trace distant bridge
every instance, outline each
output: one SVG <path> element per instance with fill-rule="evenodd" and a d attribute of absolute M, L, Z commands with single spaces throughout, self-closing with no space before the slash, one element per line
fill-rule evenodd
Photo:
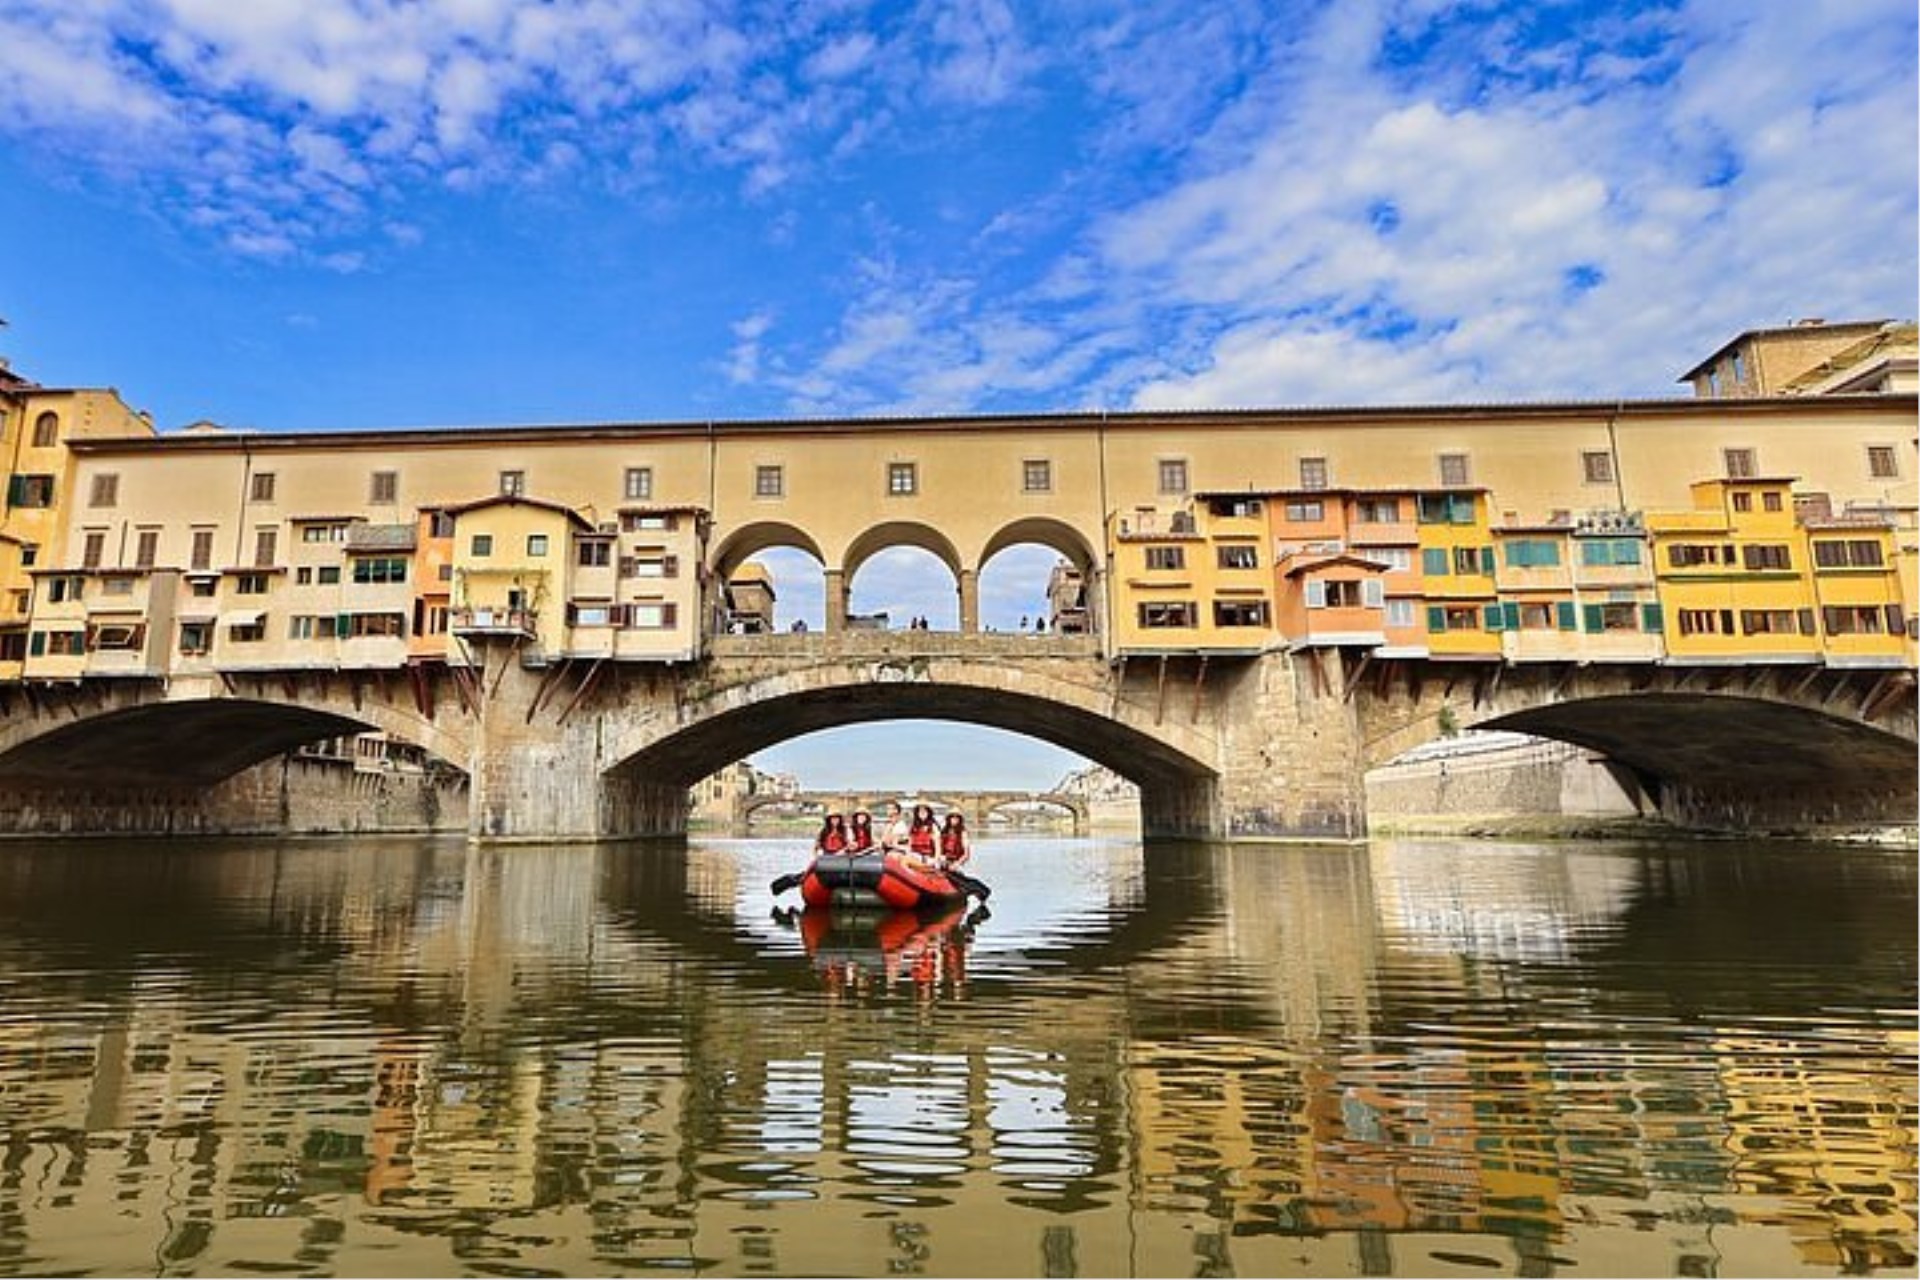
<path fill-rule="evenodd" d="M 788 795 L 774 794 L 740 796 L 735 802 L 732 823 L 734 835 L 746 835 L 756 816 L 778 808 L 821 815 L 835 811 L 847 815 L 863 808 L 878 819 L 888 802 L 897 802 L 908 809 L 921 802 L 932 806 L 938 815 L 958 810 L 972 831 L 984 831 L 996 813 L 1019 806 L 1047 807 L 1060 811 L 1070 821 L 1074 837 L 1085 837 L 1090 831 L 1090 808 L 1083 798 L 1066 793 L 1013 791 L 944 791 L 934 792 L 866 791 L 802 791 Z"/>

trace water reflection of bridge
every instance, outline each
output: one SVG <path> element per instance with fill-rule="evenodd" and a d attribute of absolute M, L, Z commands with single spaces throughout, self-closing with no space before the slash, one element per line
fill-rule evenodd
<path fill-rule="evenodd" d="M 1085 837 L 1090 829 L 1090 809 L 1084 798 L 1069 793 L 1010 791 L 953 791 L 926 792 L 809 790 L 782 794 L 742 795 L 735 800 L 731 831 L 737 836 L 748 835 L 754 823 L 778 816 L 820 818 L 832 811 L 847 815 L 862 809 L 878 817 L 892 801 L 910 810 L 917 803 L 930 804 L 940 816 L 949 811 L 960 811 L 971 831 L 982 832 L 997 820 L 1019 825 L 1067 825 L 1074 837 Z"/>
<path fill-rule="evenodd" d="M 1651 1221 L 1693 1202 L 1681 1178 L 1724 1183 L 1717 1214 L 1771 1213 L 1775 1234 L 1742 1259 L 1755 1272 L 1910 1265 L 1912 1169 L 1887 1167 L 1885 1201 L 1858 1197 L 1864 1151 L 1901 1151 L 1912 1101 L 1868 1086 L 1805 1148 L 1780 1143 L 1814 1073 L 1832 1074 L 1833 1043 L 1793 1031 L 1819 1012 L 1815 987 L 1789 981 L 1752 991 L 1736 965 L 1686 963 L 1777 939 L 1812 971 L 1886 935 L 1878 913 L 1911 915 L 1911 883 L 1779 858 L 1766 867 L 1779 905 L 1764 907 L 1749 858 L 1717 850 L 1713 860 L 1553 851 L 1447 856 L 1383 846 L 1258 859 L 1171 849 L 1114 877 L 1111 898 L 1066 903 L 1086 932 L 976 966 L 956 1000 L 827 998 L 796 951 L 769 950 L 755 918 L 764 890 L 739 859 L 630 849 L 554 849 L 534 858 L 429 846 L 376 859 L 317 848 L 1 859 L 0 972 L 37 954 L 54 1023 L 13 1016 L 0 1031 L 0 1095 L 9 1096 L 14 1178 L 0 1179 L 0 1238 L 18 1255 L 111 1273 L 285 1253 L 318 1270 L 368 1270 L 347 1250 L 378 1247 L 392 1269 L 449 1274 L 473 1259 L 599 1274 L 697 1262 L 721 1272 L 1154 1274 L 1425 1271 L 1436 1248 L 1537 1274 L 1557 1257 L 1647 1256 Z M 1477 999 L 1499 1003 L 1511 1025 L 1444 1031 Z M 1683 1230 L 1646 1269 L 1691 1274 L 1697 1265 Z M 1679 1011 L 1698 1038 L 1663 1038 L 1661 1011 Z M 1677 903 L 1722 900 L 1677 930 Z M 237 1035 L 227 1003 L 259 1012 Z"/>

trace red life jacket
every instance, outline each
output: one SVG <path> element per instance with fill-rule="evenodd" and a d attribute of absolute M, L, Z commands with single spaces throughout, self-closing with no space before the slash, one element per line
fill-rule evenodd
<path fill-rule="evenodd" d="M 909 833 L 909 847 L 913 853 L 931 857 L 936 847 L 936 832 L 931 826 L 913 827 Z"/>
<path fill-rule="evenodd" d="M 831 854 L 839 853 L 845 850 L 847 846 L 847 840 L 845 834 L 838 830 L 829 830 L 822 835 L 820 841 L 821 849 L 825 852 Z"/>
<path fill-rule="evenodd" d="M 851 827 L 848 848 L 854 852 L 861 852 L 873 847 L 874 839 L 870 828 Z"/>
<path fill-rule="evenodd" d="M 943 831 L 940 840 L 941 855 L 948 862 L 958 864 L 966 859 L 966 851 L 963 833 L 957 831 Z"/>

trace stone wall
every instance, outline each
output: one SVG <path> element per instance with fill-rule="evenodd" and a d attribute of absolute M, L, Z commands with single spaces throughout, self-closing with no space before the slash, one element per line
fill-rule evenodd
<path fill-rule="evenodd" d="M 1387 765 L 1366 775 L 1366 799 L 1369 818 L 1377 828 L 1406 828 L 1426 820 L 1499 819 L 1522 817 L 1636 818 L 1641 809 L 1601 755 L 1571 745 L 1544 741 L 1494 742 L 1476 750 L 1468 739 L 1453 750 Z"/>

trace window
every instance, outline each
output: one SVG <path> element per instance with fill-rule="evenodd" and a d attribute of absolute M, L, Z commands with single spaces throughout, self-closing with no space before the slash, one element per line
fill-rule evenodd
<path fill-rule="evenodd" d="M 1022 462 L 1022 490 L 1027 493 L 1046 493 L 1052 490 L 1050 461 L 1029 459 Z"/>
<path fill-rule="evenodd" d="M 1816 540 L 1813 544 L 1814 561 L 1818 568 L 1874 568 L 1884 566 L 1883 548 L 1879 542 L 1868 540 Z"/>
<path fill-rule="evenodd" d="M 1524 630 L 1556 630 L 1556 619 L 1554 607 L 1550 603 L 1523 602 L 1518 605 L 1517 622 L 1518 628 Z"/>
<path fill-rule="evenodd" d="M 1429 606 L 1428 611 L 1428 629 L 1433 632 L 1476 631 L 1481 629 L 1482 621 L 1479 609 L 1470 605 L 1453 605 L 1449 606 Z"/>
<path fill-rule="evenodd" d="M 347 540 L 347 526 L 343 524 L 308 524 L 301 527 L 301 536 L 303 543 L 312 544 L 339 543 Z"/>
<path fill-rule="evenodd" d="M 1683 636 L 1706 634 L 1723 634 L 1730 635 L 1734 633 L 1733 611 L 1729 610 L 1683 609 L 1678 612 L 1678 631 Z"/>
<path fill-rule="evenodd" d="M 1867 447 L 1868 470 L 1871 477 L 1877 479 L 1890 479 L 1897 478 L 1899 474 L 1896 451 L 1893 446 L 1876 445 Z"/>
<path fill-rule="evenodd" d="M 1390 571 L 1407 572 L 1412 570 L 1412 549 L 1405 547 L 1374 547 L 1364 549 L 1361 553 L 1365 559 L 1381 565 Z"/>
<path fill-rule="evenodd" d="M 327 566 L 320 566 L 317 571 L 317 580 L 319 585 L 338 585 L 341 580 L 341 568 L 337 564 Z"/>
<path fill-rule="evenodd" d="M 102 583 L 102 594 L 108 596 L 129 596 L 133 594 L 135 584 L 133 578 L 121 576 L 111 576 L 104 579 Z"/>
<path fill-rule="evenodd" d="M 1290 501 L 1285 504 L 1285 515 L 1288 522 L 1301 523 L 1314 523 L 1324 519 L 1324 503 L 1316 501 Z"/>
<path fill-rule="evenodd" d="M 1165 495 L 1182 495 L 1188 491 L 1188 467 L 1185 459 L 1162 459 L 1157 463 L 1158 477 L 1158 491 Z"/>
<path fill-rule="evenodd" d="M 1208 510 L 1211 515 L 1218 518 L 1256 518 L 1261 514 L 1262 504 L 1259 499 L 1242 497 L 1224 498 L 1215 497 L 1208 501 Z"/>
<path fill-rule="evenodd" d="M 34 543 L 21 543 L 19 552 L 21 568 L 33 567 L 37 562 L 39 547 Z"/>
<path fill-rule="evenodd" d="M 1757 464 L 1755 452 L 1752 448 L 1729 448 L 1722 450 L 1726 477 L 1734 479 L 1743 479 L 1752 478 L 1757 475 Z"/>
<path fill-rule="evenodd" d="M 55 577 L 47 580 L 47 597 L 50 603 L 59 603 L 67 601 L 79 601 L 83 595 L 85 578 L 75 575 Z"/>
<path fill-rule="evenodd" d="M 93 651 L 138 651 L 144 648 L 146 637 L 146 625 L 142 623 L 103 623 L 88 629 L 88 648 Z"/>
<path fill-rule="evenodd" d="M 449 610 L 448 605 L 432 603 L 418 599 L 415 604 L 416 612 L 415 634 L 420 635 L 438 635 L 445 634 L 448 628 Z"/>
<path fill-rule="evenodd" d="M 135 565 L 140 568 L 151 568 L 156 564 L 159 536 L 159 531 L 155 529 L 142 529 L 137 532 Z"/>
<path fill-rule="evenodd" d="M 408 560 L 400 557 L 355 557 L 352 562 L 352 581 L 358 585 L 403 583 L 407 580 Z"/>
<path fill-rule="evenodd" d="M 255 567 L 269 567 L 275 564 L 277 547 L 277 530 L 272 528 L 261 528 L 256 531 L 256 543 L 254 561 Z"/>
<path fill-rule="evenodd" d="M 623 495 L 626 500 L 633 501 L 650 500 L 653 495 L 653 473 L 651 467 L 628 467 L 624 471 Z"/>
<path fill-rule="evenodd" d="M 622 557 L 619 564 L 619 576 L 623 578 L 674 578 L 678 576 L 678 556 L 652 554 L 642 556 Z"/>
<path fill-rule="evenodd" d="M 1750 571 L 1786 571 L 1792 568 L 1789 546 L 1782 544 L 1750 544 L 1742 547 L 1743 567 Z"/>
<path fill-rule="evenodd" d="M 1305 585 L 1306 604 L 1310 608 L 1359 608 L 1368 602 L 1364 583 L 1352 580 L 1308 581 Z"/>
<path fill-rule="evenodd" d="M 235 580 L 235 595 L 265 595 L 269 588 L 269 580 L 267 574 L 238 574 Z"/>
<path fill-rule="evenodd" d="M 1506 541 L 1504 545 L 1505 564 L 1510 568 L 1556 567 L 1561 563 L 1559 541 L 1550 539 L 1517 539 Z"/>
<path fill-rule="evenodd" d="M 1397 523 L 1400 519 L 1400 511 L 1397 499 L 1364 499 L 1358 502 L 1356 511 L 1357 521 L 1361 523 Z"/>
<path fill-rule="evenodd" d="M 265 640 L 266 630 L 264 619 L 256 622 L 232 624 L 228 629 L 228 637 L 230 641 L 244 643 L 259 642 Z"/>
<path fill-rule="evenodd" d="M 526 555 L 531 558 L 543 558 L 548 555 L 549 547 L 549 536 L 545 534 L 528 534 L 526 541 Z"/>
<path fill-rule="evenodd" d="M 85 651 L 85 632 L 77 630 L 55 630 L 33 633 L 33 650 L 36 655 L 43 653 L 53 656 L 81 656 Z"/>
<path fill-rule="evenodd" d="M 1465 547 L 1455 547 L 1452 554 L 1453 572 L 1460 575 L 1488 574 L 1493 571 L 1494 560 L 1491 548 Z"/>
<path fill-rule="evenodd" d="M 1427 576 L 1446 576 L 1449 571 L 1449 559 L 1447 551 L 1443 548 L 1427 548 L 1422 550 L 1422 573 Z"/>
<path fill-rule="evenodd" d="M 49 447 L 57 443 L 59 431 L 59 420 L 56 414 L 50 411 L 41 413 L 35 420 L 32 443 L 34 447 Z"/>
<path fill-rule="evenodd" d="M 1225 545 L 1217 548 L 1217 563 L 1219 568 L 1225 569 L 1248 570 L 1258 568 L 1257 548 L 1251 545 Z"/>
<path fill-rule="evenodd" d="M 1762 507 L 1764 511 L 1772 513 L 1779 513 L 1783 511 L 1783 501 L 1782 494 L 1774 489 L 1762 493 Z"/>
<path fill-rule="evenodd" d="M 389 469 L 371 472 L 369 494 L 371 503 L 376 505 L 393 504 L 397 499 L 398 473 Z"/>
<path fill-rule="evenodd" d="M 605 567 L 611 564 L 612 545 L 610 541 L 599 539 L 582 539 L 577 544 L 576 563 L 583 567 Z"/>
<path fill-rule="evenodd" d="M 1192 628 L 1195 624 L 1195 605 L 1191 602 L 1143 602 L 1138 605 L 1138 622 L 1142 629 Z"/>
<path fill-rule="evenodd" d="M 8 501 L 10 506 L 26 508 L 45 508 L 54 505 L 54 476 L 47 475 L 16 474 L 10 478 L 8 486 Z"/>
<path fill-rule="evenodd" d="M 1724 565 L 1731 565 L 1735 562 L 1733 546 L 1725 544 L 1671 544 L 1669 548 L 1669 564 L 1675 568 L 1683 568 Z"/>
<path fill-rule="evenodd" d="M 100 567 L 103 559 L 105 533 L 97 531 L 89 531 L 84 534 L 82 561 L 82 568 L 93 569 Z"/>
<path fill-rule="evenodd" d="M 1329 476 L 1327 461 L 1324 457 L 1304 457 L 1299 460 L 1299 482 L 1302 489 L 1318 490 L 1328 488 Z"/>
<path fill-rule="evenodd" d="M 621 514 L 619 522 L 622 532 L 663 531 L 672 531 L 677 528 L 677 517 L 671 513 L 647 512 L 626 512 Z"/>
<path fill-rule="evenodd" d="M 784 476 L 783 467 L 776 465 L 761 465 L 756 467 L 754 493 L 757 498 L 781 498 L 784 494 Z"/>
<path fill-rule="evenodd" d="M 1826 633 L 1831 636 L 1866 634 L 1876 635 L 1885 633 L 1886 613 L 1880 606 L 1827 606 L 1822 611 L 1822 619 Z"/>
<path fill-rule="evenodd" d="M 890 463 L 887 468 L 887 493 L 891 496 L 911 496 L 917 492 L 917 468 L 915 463 Z"/>
<path fill-rule="evenodd" d="M 1740 610 L 1741 633 L 1745 635 L 1766 634 L 1794 635 L 1801 632 L 1800 621 L 1794 610 L 1777 609 L 1773 610 Z M 1812 610 L 1805 610 L 1807 626 L 1806 631 L 1811 634 Z"/>
<path fill-rule="evenodd" d="M 111 508 L 117 505 L 118 477 L 117 473 L 99 473 L 91 477 L 89 505 L 96 508 Z"/>
<path fill-rule="evenodd" d="M 1183 570 L 1185 566 L 1184 548 L 1177 546 L 1150 546 L 1145 549 L 1145 564 L 1148 571 L 1174 571 Z"/>
<path fill-rule="evenodd" d="M 433 538 L 451 538 L 455 530 L 455 518 L 451 513 L 444 511 L 435 511 L 430 514 L 429 525 L 429 536 Z"/>
<path fill-rule="evenodd" d="M 213 628 L 212 624 L 204 621 L 181 622 L 180 629 L 179 650 L 182 655 L 191 656 L 202 656 L 210 651 L 212 640 Z"/>
<path fill-rule="evenodd" d="M 1583 480 L 1589 484 L 1611 484 L 1614 480 L 1613 458 L 1610 452 L 1603 450 L 1593 450 L 1581 452 Z"/>
<path fill-rule="evenodd" d="M 1470 472 L 1468 455 L 1461 453 L 1443 453 L 1438 455 L 1438 470 L 1441 484 L 1451 486 L 1463 486 L 1470 483 Z"/>
<path fill-rule="evenodd" d="M 1412 600 L 1403 597 L 1390 599 L 1386 603 L 1384 620 L 1388 627 L 1404 628 L 1415 626 L 1415 608 Z"/>
<path fill-rule="evenodd" d="M 1731 507 L 1733 511 L 1741 513 L 1752 512 L 1752 493 L 1740 491 L 1731 494 Z"/>
<path fill-rule="evenodd" d="M 612 608 L 605 604 L 590 605 L 582 604 L 569 604 L 567 611 L 567 623 L 571 626 L 586 627 L 590 626 L 603 627 L 611 625 Z"/>
<path fill-rule="evenodd" d="M 503 470 L 499 472 L 499 494 L 510 497 L 520 497 L 526 494 L 526 478 L 524 470 Z"/>
<path fill-rule="evenodd" d="M 1476 503 L 1474 495 L 1449 493 L 1421 494 L 1416 500 L 1416 513 L 1419 522 L 1425 524 L 1474 524 L 1476 517 Z"/>
<path fill-rule="evenodd" d="M 379 612 L 375 613 L 357 613 L 346 616 L 347 627 L 345 633 L 348 638 L 405 638 L 404 616 L 396 612 Z"/>
<path fill-rule="evenodd" d="M 276 484 L 275 474 L 271 472 L 259 472 L 252 475 L 250 483 L 251 501 L 258 503 L 270 503 L 275 500 Z"/>
<path fill-rule="evenodd" d="M 1622 539 L 1591 538 L 1580 540 L 1582 565 L 1590 567 L 1623 566 L 1634 566 L 1642 563 L 1642 545 L 1639 539 L 1627 538 Z"/>
<path fill-rule="evenodd" d="M 190 595 L 197 598 L 212 599 L 217 593 L 218 581 L 210 577 L 200 577 L 189 580 L 188 586 Z"/>
<path fill-rule="evenodd" d="M 307 586 L 313 583 L 313 569 L 309 566 L 300 566 L 295 571 L 295 582 L 297 586 Z"/>
<path fill-rule="evenodd" d="M 294 640 L 331 639 L 336 637 L 339 632 L 337 615 L 318 615 L 316 616 L 295 616 L 290 619 L 289 637 Z"/>
<path fill-rule="evenodd" d="M 1584 629 L 1590 633 L 1632 631 L 1639 631 L 1641 614 L 1638 606 L 1630 601 L 1583 605 Z"/>
<path fill-rule="evenodd" d="M 1728 366 L 1730 379 L 1735 383 L 1744 383 L 1745 379 L 1743 354 L 1739 349 L 1735 349 L 1729 356 Z"/>
<path fill-rule="evenodd" d="M 636 602 L 629 607 L 627 625 L 633 629 L 652 630 L 669 630 L 675 628 L 677 620 L 677 609 L 675 604 L 670 602 Z"/>
<path fill-rule="evenodd" d="M 1269 607 L 1266 601 L 1239 601 L 1217 600 L 1213 602 L 1214 625 L 1218 627 L 1265 627 L 1268 623 Z"/>
<path fill-rule="evenodd" d="M 493 548 L 493 539 L 491 535 L 483 534 L 475 534 L 470 540 L 470 555 L 475 558 L 486 558 L 491 556 Z"/>

